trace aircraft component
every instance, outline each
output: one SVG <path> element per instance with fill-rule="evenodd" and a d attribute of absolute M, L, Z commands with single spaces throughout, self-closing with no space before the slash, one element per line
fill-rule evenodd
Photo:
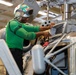
<path fill-rule="evenodd" d="M 32 49 L 32 56 L 33 64 L 33 68 L 36 74 L 40 74 L 44 73 L 45 69 L 44 54 L 43 47 L 40 45 L 35 45 Z"/>

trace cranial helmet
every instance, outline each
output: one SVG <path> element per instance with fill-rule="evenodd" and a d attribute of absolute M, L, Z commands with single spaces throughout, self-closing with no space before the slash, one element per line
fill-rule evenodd
<path fill-rule="evenodd" d="M 33 9 L 28 6 L 25 4 L 19 4 L 15 9 L 14 11 L 15 17 L 30 17 L 33 13 Z"/>

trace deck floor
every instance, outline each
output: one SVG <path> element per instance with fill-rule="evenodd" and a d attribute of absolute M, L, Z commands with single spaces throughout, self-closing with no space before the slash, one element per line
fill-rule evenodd
<path fill-rule="evenodd" d="M 25 65 L 26 67 L 24 71 L 24 75 L 33 75 L 33 69 L 32 65 L 32 61 L 31 58 L 28 62 L 27 60 L 28 63 L 25 62 Z M 2 61 L 1 60 L 0 58 L 0 75 L 6 75 L 6 70 L 4 65 Z"/>
<path fill-rule="evenodd" d="M 2 61 L 1 60 L 0 58 L 0 75 L 6 75 L 6 70 Z"/>

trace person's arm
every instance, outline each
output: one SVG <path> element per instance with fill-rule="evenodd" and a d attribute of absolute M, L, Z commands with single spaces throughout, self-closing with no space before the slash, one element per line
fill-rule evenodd
<path fill-rule="evenodd" d="M 48 26 L 32 26 L 24 24 L 23 27 L 24 29 L 30 32 L 35 32 L 44 31 L 52 28 L 54 24 L 55 26 L 55 23 L 52 23 Z"/>
<path fill-rule="evenodd" d="M 40 26 L 32 26 L 25 24 L 23 24 L 23 27 L 26 31 L 31 32 L 39 32 L 40 30 Z"/>
<path fill-rule="evenodd" d="M 37 32 L 36 34 L 36 38 L 38 38 L 40 36 L 44 36 L 45 38 L 51 36 L 49 32 Z"/>
<path fill-rule="evenodd" d="M 16 29 L 18 28 L 16 28 L 17 26 L 15 23 L 13 28 L 13 25 L 11 25 L 11 28 L 14 33 L 14 30 L 17 29 L 16 31 L 15 35 L 16 33 L 16 35 L 21 37 L 22 38 L 29 40 L 32 40 L 38 37 L 43 35 L 43 36 L 47 37 L 48 36 L 48 32 L 29 32 L 23 28 L 22 27 L 20 28 Z M 26 28 L 28 29 L 27 26 Z M 29 28 L 31 29 L 30 26 Z"/>
<path fill-rule="evenodd" d="M 50 29 L 56 24 L 54 23 L 52 23 L 48 26 L 40 26 L 40 30 L 41 32 L 36 32 L 36 36 L 38 39 L 38 37 L 43 35 L 45 38 L 50 36 L 52 35 L 48 32 L 42 32 L 43 31 Z"/>

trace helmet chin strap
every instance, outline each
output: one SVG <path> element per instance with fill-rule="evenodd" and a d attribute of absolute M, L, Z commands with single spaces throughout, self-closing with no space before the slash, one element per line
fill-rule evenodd
<path fill-rule="evenodd" d="M 27 18 L 28 17 L 21 17 L 18 21 L 22 23 L 26 23 L 28 21 Z"/>

